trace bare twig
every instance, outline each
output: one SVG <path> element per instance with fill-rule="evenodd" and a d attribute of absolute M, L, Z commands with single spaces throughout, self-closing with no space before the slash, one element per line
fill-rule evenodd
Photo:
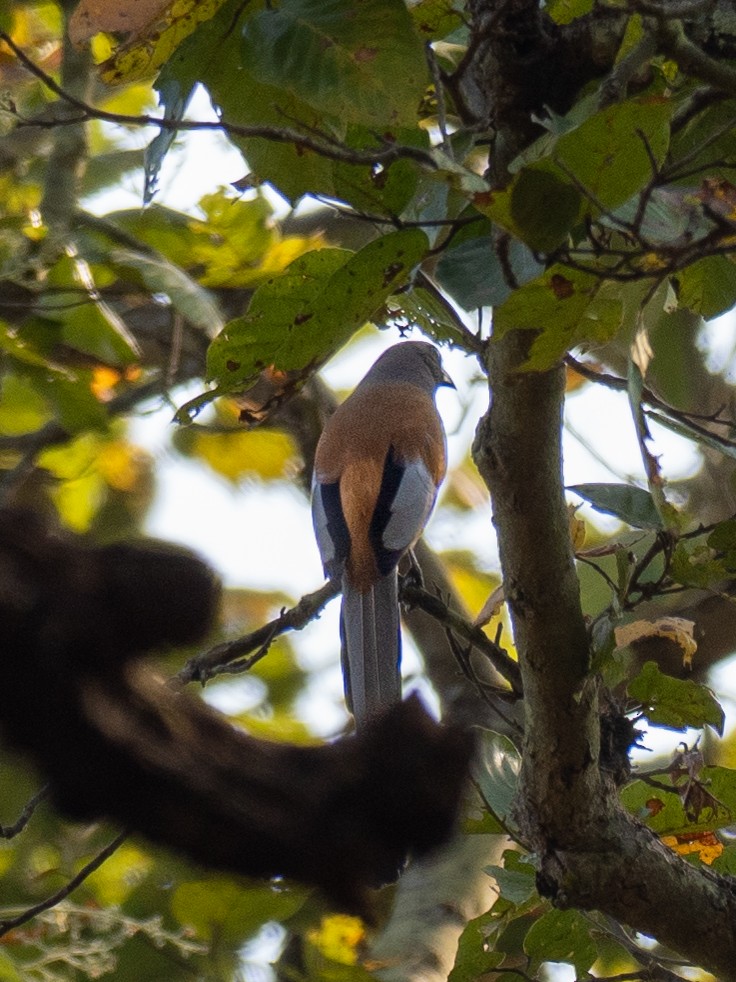
<path fill-rule="evenodd" d="M 502 677 L 506 679 L 511 687 L 511 694 L 517 698 L 522 694 L 521 676 L 518 664 L 503 649 L 488 638 L 480 627 L 474 627 L 471 623 L 451 609 L 442 599 L 431 594 L 415 584 L 404 581 L 400 587 L 400 600 L 409 606 L 419 608 L 437 620 L 449 631 L 470 643 L 487 658 Z"/>
<path fill-rule="evenodd" d="M 237 639 L 220 644 L 189 660 L 171 681 L 178 687 L 196 680 L 203 684 L 209 679 L 220 674 L 236 674 L 247 670 L 266 654 L 270 645 L 275 638 L 290 630 L 301 630 L 320 613 L 324 606 L 340 592 L 340 581 L 328 581 L 322 588 L 302 598 L 296 606 L 287 610 L 282 610 L 278 617 L 254 631 Z"/>
<path fill-rule="evenodd" d="M 48 795 L 50 791 L 49 785 L 45 785 L 29 799 L 25 805 L 18 819 L 12 825 L 4 826 L 0 825 L 0 838 L 9 839 L 13 838 L 21 832 L 26 827 L 37 807 Z"/>
<path fill-rule="evenodd" d="M 0 31 L 0 40 L 5 42 L 23 65 L 51 91 L 68 105 L 78 110 L 80 114 L 70 118 L 22 120 L 14 113 L 21 126 L 51 128 L 78 124 L 92 118 L 121 125 L 141 127 L 151 126 L 172 132 L 211 130 L 221 131 L 229 135 L 247 138 L 257 137 L 280 143 L 290 143 L 331 159 L 353 164 L 378 164 L 387 165 L 398 159 L 412 159 L 433 171 L 438 167 L 431 153 L 421 148 L 382 141 L 382 145 L 372 150 L 355 150 L 324 132 L 318 137 L 299 129 L 264 126 L 243 126 L 221 119 L 216 121 L 186 120 L 152 116 L 147 114 L 136 115 L 116 113 L 99 109 L 72 95 L 27 56 L 6 32 Z"/>
<path fill-rule="evenodd" d="M 725 452 L 732 454 L 736 446 L 736 441 L 727 438 L 715 433 L 699 423 L 695 420 L 704 420 L 714 425 L 733 426 L 732 422 L 701 414 L 692 414 L 675 408 L 662 401 L 648 389 L 644 388 L 642 392 L 642 401 L 659 410 L 674 420 L 680 422 L 696 435 L 700 435 L 721 446 Z M 620 377 L 597 371 L 577 360 L 571 354 L 565 358 L 566 364 L 585 378 L 617 391 L 627 391 L 628 382 Z"/>
<path fill-rule="evenodd" d="M 0 938 L 10 931 L 26 923 L 39 914 L 55 906 L 67 897 L 78 887 L 114 853 L 125 840 L 129 834 L 127 830 L 123 830 L 91 860 L 62 888 L 39 903 L 27 909 L 15 917 L 0 922 Z"/>

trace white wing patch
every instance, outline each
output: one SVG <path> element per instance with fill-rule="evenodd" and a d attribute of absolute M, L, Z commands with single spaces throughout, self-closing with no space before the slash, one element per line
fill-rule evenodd
<path fill-rule="evenodd" d="M 411 547 L 420 536 L 431 513 L 436 497 L 437 489 L 431 476 L 421 459 L 404 463 L 404 471 L 391 507 L 391 514 L 382 537 L 382 545 L 389 551 L 403 551 Z"/>
<path fill-rule="evenodd" d="M 315 479 L 312 484 L 312 518 L 315 535 L 324 568 L 326 569 L 334 563 L 336 556 L 335 545 L 330 534 L 328 524 L 328 517 L 322 499 L 322 488 L 319 482 Z"/>

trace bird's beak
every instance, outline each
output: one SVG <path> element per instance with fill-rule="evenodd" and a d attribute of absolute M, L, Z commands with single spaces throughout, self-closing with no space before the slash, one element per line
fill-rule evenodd
<path fill-rule="evenodd" d="M 447 372 L 443 368 L 441 375 L 441 379 L 438 386 L 443 386 L 450 387 L 455 389 L 456 387 L 452 379 Z"/>

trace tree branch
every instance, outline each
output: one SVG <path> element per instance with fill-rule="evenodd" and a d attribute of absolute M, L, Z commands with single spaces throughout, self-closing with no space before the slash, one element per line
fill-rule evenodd
<path fill-rule="evenodd" d="M 19 120 L 20 126 L 53 128 L 78 124 L 93 119 L 129 126 L 144 127 L 150 126 L 173 132 L 211 130 L 221 131 L 230 136 L 248 138 L 257 137 L 281 143 L 289 143 L 331 159 L 357 165 L 389 164 L 399 159 L 410 159 L 434 171 L 437 165 L 431 153 L 422 148 L 385 142 L 373 150 L 352 149 L 326 133 L 315 135 L 298 129 L 267 126 L 241 126 L 222 119 L 215 121 L 179 120 L 145 114 L 138 115 L 122 114 L 98 109 L 68 91 L 29 58 L 6 32 L 0 31 L 0 41 L 4 41 L 24 66 L 51 91 L 65 103 L 79 111 L 79 116 L 68 118 Z"/>
<path fill-rule="evenodd" d="M 120 833 L 76 874 L 66 885 L 43 901 L 27 909 L 15 917 L 0 922 L 0 937 L 31 920 L 36 916 L 55 906 L 67 897 L 73 892 L 115 852 L 128 836 L 128 832 L 124 830 Z"/>
<path fill-rule="evenodd" d="M 490 344 L 488 358 L 493 398 L 491 411 L 480 424 L 474 448 L 475 459 L 492 492 L 503 574 L 524 684 L 526 716 L 523 763 L 517 817 L 525 843 L 539 856 L 538 888 L 560 908 L 599 909 L 681 953 L 729 982 L 736 979 L 736 891 L 730 878 L 691 866 L 661 843 L 655 835 L 622 810 L 613 781 L 600 767 L 597 683 L 588 676 L 588 642 L 581 612 L 566 518 L 561 469 L 560 433 L 564 378 L 560 368 L 537 374 L 519 371 L 527 356 L 528 332 L 516 332 Z"/>
<path fill-rule="evenodd" d="M 8 826 L 0 826 L 0 838 L 9 839 L 13 838 L 21 832 L 26 827 L 39 804 L 48 797 L 50 789 L 48 785 L 45 785 L 28 800 L 15 823 Z"/>
<path fill-rule="evenodd" d="M 339 581 L 329 581 L 317 591 L 303 597 L 294 608 L 282 610 L 278 617 L 252 632 L 239 638 L 219 644 L 189 660 L 172 680 L 180 687 L 196 680 L 204 685 L 209 679 L 221 674 L 237 674 L 249 670 L 267 653 L 272 642 L 279 636 L 290 630 L 300 630 L 317 617 L 327 603 L 339 594 L 341 587 Z"/>

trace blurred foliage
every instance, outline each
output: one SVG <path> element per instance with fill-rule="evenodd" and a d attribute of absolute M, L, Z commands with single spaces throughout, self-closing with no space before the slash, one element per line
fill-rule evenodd
<path fill-rule="evenodd" d="M 658 667 L 632 645 L 616 645 L 616 628 L 635 618 L 654 621 L 686 589 L 729 598 L 736 567 L 736 526 L 725 510 L 711 515 L 712 501 L 733 501 L 733 389 L 709 373 L 698 340 L 701 321 L 733 309 L 735 303 L 736 103 L 733 93 L 705 100 L 698 80 L 661 55 L 650 58 L 639 84 L 609 104 L 589 85 L 563 114 L 545 111 L 541 135 L 511 162 L 508 185 L 492 189 L 484 177 L 483 135 L 467 125 L 450 85 L 440 101 L 424 46 L 430 40 L 444 73 L 461 66 L 468 41 L 464 5 L 456 0 L 421 0 L 408 10 L 399 0 L 168 3 L 132 32 L 120 31 L 110 3 L 86 4 L 74 37 L 91 39 L 93 62 L 72 79 L 61 3 L 12 0 L 0 8 L 0 26 L 38 67 L 104 112 L 138 116 L 160 105 L 175 130 L 198 84 L 204 88 L 250 168 L 237 187 L 212 189 L 186 212 L 158 203 L 121 210 L 113 192 L 130 176 L 145 174 L 145 197 L 150 200 L 176 132 L 161 130 L 144 151 L 119 128 L 91 118 L 82 126 L 54 125 L 66 107 L 2 45 L 0 49 L 0 489 L 2 499 L 54 511 L 73 530 L 103 541 L 139 534 L 156 491 L 157 458 L 130 437 L 130 415 L 168 401 L 172 417 L 195 424 L 172 431 L 166 450 L 236 486 L 294 481 L 306 459 L 304 433 L 269 418 L 267 427 L 245 428 L 231 400 L 268 370 L 278 385 L 267 394 L 264 416 L 295 392 L 366 324 L 419 329 L 437 342 L 477 356 L 488 341 L 481 323 L 461 314 L 493 305 L 493 332 L 529 331 L 529 369 L 546 369 L 570 351 L 597 353 L 587 369 L 616 374 L 607 384 L 628 392 L 649 480 L 578 484 L 570 491 L 621 524 L 610 534 L 571 518 L 584 609 L 591 625 L 595 666 L 630 718 L 674 731 L 724 725 L 718 697 L 703 683 L 702 638 L 697 636 L 694 679 L 683 679 L 680 655 Z M 361 921 L 325 910 L 322 899 L 289 882 L 249 883 L 202 870 L 130 838 L 70 898 L 0 938 L 0 979 L 51 982 L 108 976 L 120 980 L 237 979 L 268 924 L 281 925 L 281 978 L 357 982 L 370 977 L 369 929 Z M 642 953 L 598 914 L 554 910 L 536 891 L 534 858 L 514 847 L 487 870 L 499 894 L 491 909 L 466 925 L 451 982 L 542 976 L 549 961 L 608 976 L 639 971 Z M 679 853 L 733 875 L 736 859 L 722 832 L 736 824 L 736 745 L 729 731 L 713 749 L 714 767 L 664 765 L 657 787 L 638 779 L 621 792 L 625 805 Z M 45 801 L 22 832 L 0 842 L 0 918 L 22 911 L 64 885 L 114 834 L 105 826 L 80 827 L 63 821 Z M 253 667 L 245 693 L 221 678 L 209 690 L 213 702 L 230 702 L 232 724 L 269 739 L 301 743 L 316 739 L 297 708 L 310 680 L 290 637 L 281 637 Z M 514 837 L 513 800 L 521 760 L 510 736 L 484 731 L 467 831 Z M 699 510 L 696 489 L 675 486 L 650 450 L 652 418 L 697 444 L 718 479 Z M 229 588 L 216 643 L 254 631 L 295 601 L 282 593 Z M 487 507 L 487 494 L 467 451 L 447 477 L 439 508 L 459 528 Z M 501 583 L 459 540 L 444 562 L 457 596 L 475 616 Z M 4 751 L 0 758 L 1 822 L 11 826 L 43 780 L 23 761 Z M 335 202 L 355 220 L 341 231 L 325 209 L 314 222 L 283 210 L 305 198 Z M 557 24 L 568 24 L 594 9 L 590 0 L 554 0 L 545 7 Z M 642 17 L 632 14 L 618 55 L 623 59 L 642 40 Z M 585 398 L 586 376 L 569 368 L 568 391 Z M 491 639 L 509 622 L 503 606 L 484 628 Z M 188 652 L 160 656 L 172 673 Z M 59 148 L 69 132 L 80 138 L 64 155 Z M 301 939 L 298 959 L 286 941 Z"/>

